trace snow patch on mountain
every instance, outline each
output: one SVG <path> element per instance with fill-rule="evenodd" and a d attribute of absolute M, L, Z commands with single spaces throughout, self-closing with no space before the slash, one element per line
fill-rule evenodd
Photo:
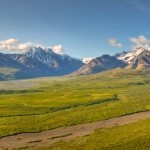
<path fill-rule="evenodd" d="M 87 64 L 94 58 L 90 57 L 87 57 L 82 59 L 83 63 Z"/>
<path fill-rule="evenodd" d="M 145 51 L 150 51 L 146 49 L 143 48 L 143 47 L 139 47 L 137 48 L 133 51 L 132 51 L 125 53 L 120 54 L 117 58 L 118 59 L 123 61 L 129 64 L 133 62 L 139 55 Z"/>

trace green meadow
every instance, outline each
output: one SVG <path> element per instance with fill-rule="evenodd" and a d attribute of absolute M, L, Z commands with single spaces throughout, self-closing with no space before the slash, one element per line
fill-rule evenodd
<path fill-rule="evenodd" d="M 142 71 L 115 69 L 98 74 L 85 76 L 72 77 L 68 76 L 60 77 L 38 78 L 25 80 L 1 81 L 0 84 L 0 137 L 28 132 L 37 132 L 45 130 L 48 130 L 64 126 L 68 126 L 97 121 L 104 120 L 114 117 L 130 114 L 138 112 L 149 111 L 150 109 L 150 74 L 146 72 Z M 148 147 L 150 138 L 150 129 L 149 127 L 150 119 L 127 125 L 116 127 L 109 129 L 101 129 L 97 130 L 91 135 L 74 139 L 69 142 L 58 142 L 51 147 L 54 149 L 86 149 L 87 147 L 90 149 L 110 149 L 110 147 L 114 149 L 124 149 L 126 144 L 128 149 L 131 149 L 136 146 L 140 148 L 139 143 Z"/>

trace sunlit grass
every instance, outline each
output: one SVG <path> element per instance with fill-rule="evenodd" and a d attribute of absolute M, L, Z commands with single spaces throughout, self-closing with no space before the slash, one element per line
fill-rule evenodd
<path fill-rule="evenodd" d="M 74 77 L 62 77 L 40 78 L 29 80 L 14 81 L 0 82 L 0 136 L 10 135 L 25 132 L 36 132 L 56 128 L 62 126 L 66 126 L 108 119 L 109 118 L 137 112 L 150 110 L 150 91 L 147 89 L 150 89 L 150 75 L 143 72 L 139 72 L 130 70 L 124 70 L 119 69 L 112 71 L 108 71 L 104 73 L 100 74 L 86 76 Z"/>

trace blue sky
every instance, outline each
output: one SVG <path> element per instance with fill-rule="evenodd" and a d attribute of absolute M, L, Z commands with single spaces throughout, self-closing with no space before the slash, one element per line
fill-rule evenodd
<path fill-rule="evenodd" d="M 22 42 L 28 42 L 41 44 L 47 46 L 62 45 L 66 54 L 81 58 L 84 57 L 94 57 L 99 56 L 106 53 L 112 55 L 118 52 L 125 50 L 129 50 L 134 43 L 128 39 L 133 37 L 137 38 L 141 35 L 147 38 L 150 38 L 150 0 L 0 0 L 0 42 L 12 38 L 17 39 Z M 109 45 L 108 43 L 108 39 L 110 39 Z M 1 51 L 4 52 L 4 51 L 1 47 Z"/>

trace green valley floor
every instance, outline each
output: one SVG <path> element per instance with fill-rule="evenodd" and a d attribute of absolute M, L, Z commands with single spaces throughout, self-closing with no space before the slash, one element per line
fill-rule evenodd
<path fill-rule="evenodd" d="M 71 149 L 87 149 L 91 150 L 96 149 L 140 149 L 149 149 L 150 131 L 149 123 L 150 124 L 149 116 L 150 106 L 150 74 L 146 72 L 126 69 L 115 69 L 98 74 L 85 76 L 71 77 L 68 76 L 60 77 L 38 78 L 25 80 L 1 81 L 0 84 L 0 144 L 2 150 L 11 147 L 11 143 L 16 140 L 20 149 L 60 149 L 64 150 Z M 51 133 L 46 139 L 37 138 L 44 135 L 45 133 Z M 30 139 L 28 135 L 32 136 L 37 134 L 36 139 Z M 110 120 L 114 120 L 114 121 L 108 129 L 107 123 L 112 121 Z M 52 133 L 52 132 L 61 130 L 60 134 Z M 121 119 L 127 117 L 127 122 Z M 71 130 L 71 132 L 66 132 L 67 128 Z M 59 140 L 67 139 L 67 141 L 59 141 Z M 51 144 L 51 140 L 56 142 Z M 24 138 L 17 136 L 21 136 L 24 135 Z M 45 141 L 47 143 L 42 145 Z M 129 120 L 128 117 L 132 117 Z"/>

